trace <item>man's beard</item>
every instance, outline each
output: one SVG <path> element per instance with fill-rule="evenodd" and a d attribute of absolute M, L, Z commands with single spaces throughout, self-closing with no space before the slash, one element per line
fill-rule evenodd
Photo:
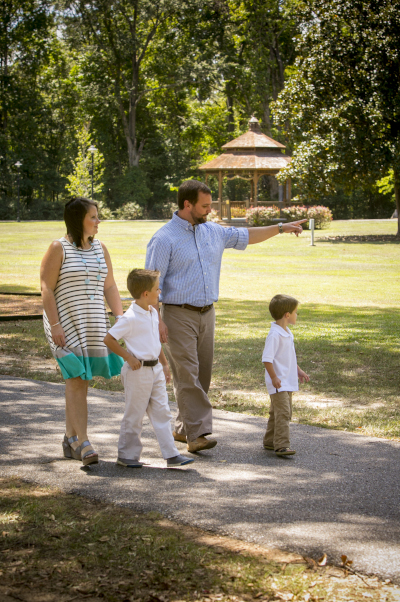
<path fill-rule="evenodd" d="M 191 214 L 191 215 L 195 225 L 197 225 L 205 223 L 207 221 L 207 217 L 200 217 L 193 215 L 193 211 Z"/>

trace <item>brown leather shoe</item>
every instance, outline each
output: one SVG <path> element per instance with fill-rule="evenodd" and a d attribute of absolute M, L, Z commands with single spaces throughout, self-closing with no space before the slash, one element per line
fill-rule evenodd
<path fill-rule="evenodd" d="M 188 442 L 187 447 L 188 451 L 192 453 L 195 453 L 202 450 L 206 449 L 210 449 L 216 446 L 218 442 L 214 439 L 207 439 L 206 437 L 202 436 L 203 437 L 199 437 L 195 440 L 190 442 Z"/>
<path fill-rule="evenodd" d="M 186 443 L 187 441 L 187 439 L 185 435 L 176 433 L 177 432 L 173 431 L 173 436 L 175 441 Z"/>

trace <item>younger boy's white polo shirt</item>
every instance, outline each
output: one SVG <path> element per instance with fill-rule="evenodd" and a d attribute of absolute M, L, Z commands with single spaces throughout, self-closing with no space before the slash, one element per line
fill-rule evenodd
<path fill-rule="evenodd" d="M 150 305 L 149 310 L 145 310 L 133 302 L 129 308 L 108 332 L 112 336 L 117 340 L 123 339 L 126 344 L 127 350 L 140 360 L 153 360 L 158 358 L 161 352 L 161 345 L 159 333 L 159 323 L 158 312 Z"/>
<path fill-rule="evenodd" d="M 294 344 L 294 339 L 293 335 L 289 329 L 287 331 L 273 321 L 267 337 L 262 357 L 262 361 L 272 363 L 274 369 L 277 376 L 281 382 L 281 386 L 278 392 L 283 391 L 298 391 L 298 383 L 297 360 Z M 266 369 L 265 372 L 265 381 L 269 395 L 277 392 Z"/>

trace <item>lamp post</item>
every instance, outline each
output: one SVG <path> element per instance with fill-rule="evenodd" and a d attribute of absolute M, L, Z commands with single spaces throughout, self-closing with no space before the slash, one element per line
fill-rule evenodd
<path fill-rule="evenodd" d="M 18 194 L 17 213 L 17 221 L 20 222 L 20 168 L 22 165 L 23 164 L 19 161 L 16 161 L 18 162 L 14 165 L 17 167 L 18 171 L 17 185 L 18 187 Z"/>
<path fill-rule="evenodd" d="M 93 145 L 92 144 L 89 148 L 89 150 L 91 153 L 92 161 L 91 166 L 91 170 L 90 168 L 89 172 L 91 175 L 91 198 L 93 201 L 93 192 L 94 172 L 94 152 L 97 150 L 95 146 Z"/>

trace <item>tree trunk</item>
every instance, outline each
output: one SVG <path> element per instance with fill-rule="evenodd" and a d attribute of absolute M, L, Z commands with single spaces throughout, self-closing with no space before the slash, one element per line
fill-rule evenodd
<path fill-rule="evenodd" d="M 400 180 L 398 168 L 397 166 L 394 166 L 394 188 L 396 203 L 397 214 L 398 224 L 398 230 L 396 236 L 398 238 L 400 238 Z"/>

